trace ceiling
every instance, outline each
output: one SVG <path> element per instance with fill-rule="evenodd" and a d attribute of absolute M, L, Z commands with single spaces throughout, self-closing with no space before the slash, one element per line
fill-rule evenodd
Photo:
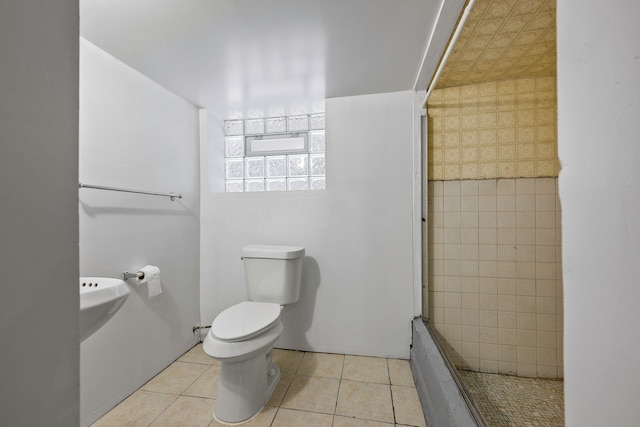
<path fill-rule="evenodd" d="M 439 88 L 526 77 L 556 76 L 556 0 L 477 0 L 473 7 L 439 79 L 435 88 Z"/>
<path fill-rule="evenodd" d="M 196 106 L 208 109 L 222 118 L 246 118 L 323 111 L 324 98 L 418 89 L 425 90 L 417 84 L 429 80 L 465 0 L 80 0 L 80 9 L 82 37 Z M 431 68 L 424 63 L 435 64 Z"/>

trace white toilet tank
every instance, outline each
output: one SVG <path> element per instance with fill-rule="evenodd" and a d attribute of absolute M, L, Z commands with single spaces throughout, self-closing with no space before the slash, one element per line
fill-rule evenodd
<path fill-rule="evenodd" d="M 244 264 L 249 301 L 276 303 L 282 305 L 294 303 L 298 301 L 300 294 L 300 289 L 302 266 L 305 249 L 299 246 L 255 245 L 249 245 L 242 248 L 242 257 Z"/>

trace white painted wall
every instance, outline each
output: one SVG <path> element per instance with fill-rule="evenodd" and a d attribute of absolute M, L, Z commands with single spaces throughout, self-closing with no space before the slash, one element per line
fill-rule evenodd
<path fill-rule="evenodd" d="M 104 326 L 81 344 L 81 425 L 88 425 L 152 377 L 196 343 L 191 327 L 199 323 L 199 182 L 198 109 L 81 38 L 80 97 L 80 144 L 79 177 L 82 183 L 183 194 L 183 198 L 172 202 L 169 198 L 85 189 L 80 189 L 80 275 L 86 276 L 122 277 L 122 270 L 135 271 L 148 263 L 160 267 L 164 293 L 149 300 L 146 286 L 131 286 L 131 294 L 119 312 Z"/>
<path fill-rule="evenodd" d="M 0 56 L 2 63 L 0 69 L 0 273 L 0 424 L 10 426 L 75 426 L 79 419 L 79 383 L 78 304 L 77 156 L 78 132 L 78 1 L 66 0 L 55 2 L 38 0 L 29 2 L 11 1 L 0 2 Z"/>
<path fill-rule="evenodd" d="M 224 309 L 246 298 L 240 249 L 250 243 L 295 244 L 306 248 L 301 299 L 296 305 L 286 308 L 283 315 L 285 330 L 276 346 L 302 350 L 408 358 L 413 304 L 412 235 L 413 157 L 413 94 L 409 92 L 393 93 L 328 99 L 326 103 L 327 167 L 327 190 L 315 192 L 241 193 L 213 193 L 202 190 L 201 247 L 201 317 L 204 324 L 209 324 Z M 209 139 L 208 152 L 210 156 L 218 156 L 221 137 Z M 202 181 L 208 182 L 208 169 L 203 160 Z M 215 126 L 216 119 L 210 116 L 209 127 Z"/>
<path fill-rule="evenodd" d="M 565 302 L 565 401 L 567 426 L 637 426 L 640 413 L 637 394 L 640 387 L 640 308 L 640 167 L 640 31 L 637 21 L 640 16 L 640 4 L 634 0 L 621 0 L 612 2 L 583 2 L 577 7 L 569 2 L 557 2 L 558 47 L 559 155 L 562 165 L 559 184 L 563 215 L 563 263 Z"/>

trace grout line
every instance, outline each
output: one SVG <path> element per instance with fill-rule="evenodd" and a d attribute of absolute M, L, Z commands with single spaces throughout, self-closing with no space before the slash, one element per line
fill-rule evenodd
<path fill-rule="evenodd" d="M 147 427 L 149 426 L 158 419 L 166 412 L 168 408 L 176 402 L 179 396 L 180 395 L 173 395 L 171 396 L 175 396 L 174 400 L 168 405 L 152 420 L 147 424 Z"/>
<path fill-rule="evenodd" d="M 391 385 L 392 384 L 390 371 L 389 362 L 388 358 L 385 358 L 385 362 L 387 367 L 388 378 L 389 382 L 389 394 L 391 401 L 392 413 L 394 424 L 397 424 L 398 421 L 396 415 L 396 410 L 393 397 L 393 391 Z"/>

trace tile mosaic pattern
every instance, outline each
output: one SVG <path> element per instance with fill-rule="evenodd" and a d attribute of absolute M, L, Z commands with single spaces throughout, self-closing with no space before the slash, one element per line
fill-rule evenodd
<path fill-rule="evenodd" d="M 281 379 L 265 408 L 254 418 L 242 425 L 249 427 L 325 426 L 332 427 L 426 426 L 408 360 L 280 350 L 276 349 L 273 353 L 274 362 L 281 368 Z M 202 345 L 198 344 L 96 422 L 92 427 L 155 426 L 215 427 L 223 426 L 212 419 L 220 364 L 204 353 Z"/>
<path fill-rule="evenodd" d="M 482 83 L 436 90 L 430 96 L 427 107 L 428 121 L 428 180 L 483 179 L 525 177 L 557 177 L 560 168 L 557 156 L 557 122 L 556 77 L 542 77 Z"/>
<path fill-rule="evenodd" d="M 493 427 L 508 427 L 533 426 L 556 427 L 564 426 L 564 381 L 524 378 L 495 374 L 482 373 L 460 370 L 459 374 L 463 379 L 467 388 L 489 425 Z"/>
<path fill-rule="evenodd" d="M 451 54 L 437 83 L 437 88 L 449 87 L 489 81 L 505 80 L 526 77 L 556 76 L 556 25 L 555 20 L 556 0 L 477 0 L 463 28 Z"/>
<path fill-rule="evenodd" d="M 558 199 L 556 178 L 534 178 L 530 179 L 501 179 L 458 181 L 430 181 L 428 185 L 428 306 L 429 318 L 449 357 L 457 367 L 476 371 L 545 378 L 563 377 L 563 307 L 560 204 Z"/>

